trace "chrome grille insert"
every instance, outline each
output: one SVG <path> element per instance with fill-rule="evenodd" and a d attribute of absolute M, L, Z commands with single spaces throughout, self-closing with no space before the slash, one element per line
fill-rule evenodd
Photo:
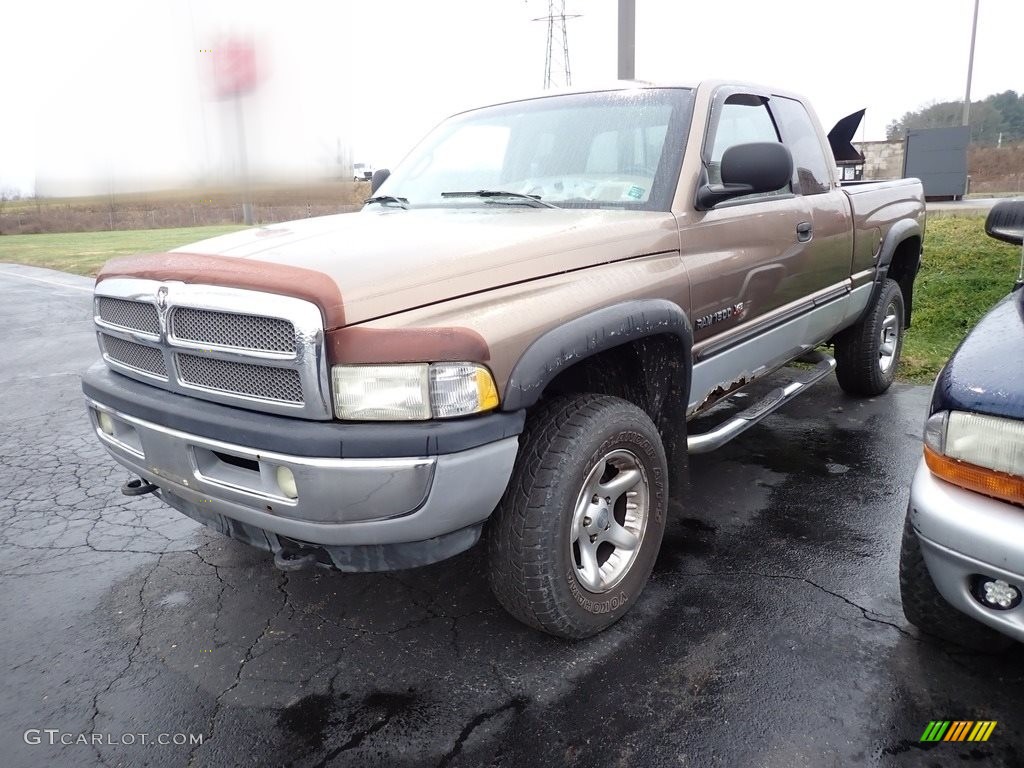
<path fill-rule="evenodd" d="M 329 372 L 325 354 L 323 318 L 316 304 L 302 299 L 253 290 L 138 278 L 112 277 L 96 284 L 94 313 L 100 345 L 107 365 L 119 373 L 181 395 L 259 411 L 317 420 L 332 420 Z"/>
<path fill-rule="evenodd" d="M 237 348 L 271 352 L 294 353 L 296 349 L 294 325 L 288 320 L 266 316 L 231 313 L 186 307 L 179 307 L 172 314 L 171 334 L 178 340 Z"/>
<path fill-rule="evenodd" d="M 98 298 L 98 314 L 101 320 L 111 325 L 142 332 L 151 335 L 158 336 L 160 332 L 158 313 L 154 304 L 150 303 L 113 298 L 102 296 Z"/>
<path fill-rule="evenodd" d="M 101 334 L 101 338 L 103 349 L 107 357 L 116 362 L 138 371 L 158 376 L 165 379 L 168 377 L 163 353 L 161 349 L 140 344 L 107 334 Z"/>
<path fill-rule="evenodd" d="M 176 358 L 179 380 L 187 385 L 224 392 L 239 393 L 255 398 L 294 403 L 303 403 L 303 395 L 299 372 L 294 369 L 242 363 L 181 353 L 177 353 Z"/>

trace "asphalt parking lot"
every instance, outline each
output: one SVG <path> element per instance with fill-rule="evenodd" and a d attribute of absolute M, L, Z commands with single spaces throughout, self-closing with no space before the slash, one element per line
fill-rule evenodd
<path fill-rule="evenodd" d="M 5 675 L 0 690 L 0 766 L 126 766 L 678 766 L 1021 765 L 1024 761 L 1024 662 L 1018 648 L 1003 656 L 977 656 L 920 636 L 901 616 L 897 580 L 899 537 L 929 389 L 899 385 L 887 396 L 870 401 L 850 400 L 830 380 L 717 453 L 693 459 L 688 505 L 672 517 L 657 568 L 638 608 L 604 635 L 575 645 L 537 634 L 506 616 L 487 591 L 480 548 L 445 563 L 409 572 L 359 575 L 276 571 L 269 556 L 208 531 L 151 498 L 129 500 L 117 491 L 125 477 L 89 433 L 76 375 L 98 355 L 89 320 L 89 280 L 0 264 L 0 315 L 5 363 L 0 369 L 0 538 L 0 657 Z M 918 743 L 929 720 L 998 720 L 989 742 L 974 744 Z M 202 744 L 141 744 L 138 734 L 202 735 Z M 100 734 L 104 743 L 60 745 L 81 735 Z"/>

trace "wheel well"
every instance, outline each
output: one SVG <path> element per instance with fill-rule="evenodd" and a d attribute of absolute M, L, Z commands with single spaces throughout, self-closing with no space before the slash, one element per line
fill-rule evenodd
<path fill-rule="evenodd" d="M 677 479 L 683 476 L 686 464 L 686 408 L 689 392 L 689 370 L 686 355 L 677 336 L 665 334 L 646 337 L 606 350 L 584 359 L 563 371 L 550 381 L 544 391 L 543 396 L 579 393 L 596 393 L 619 397 L 633 403 L 645 411 L 657 427 L 665 449 L 670 471 L 670 490 L 679 491 L 682 484 Z"/>
<path fill-rule="evenodd" d="M 914 281 L 920 264 L 921 240 L 920 236 L 913 236 L 904 240 L 897 245 L 888 269 L 888 276 L 898 283 L 903 297 L 905 308 L 904 323 L 905 329 L 910 327 L 911 319 Z"/>

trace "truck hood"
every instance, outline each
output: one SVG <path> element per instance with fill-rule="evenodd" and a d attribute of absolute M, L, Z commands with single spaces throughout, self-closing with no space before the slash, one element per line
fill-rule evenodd
<path fill-rule="evenodd" d="M 269 263 L 321 273 L 334 283 L 344 305 L 345 326 L 430 304 L 515 283 L 635 257 L 678 250 L 678 231 L 672 213 L 656 212 L 490 207 L 406 210 L 380 208 L 272 225 L 221 236 L 176 249 L 172 254 L 192 254 L 258 262 L 261 269 Z M 187 281 L 202 282 L 200 273 L 180 277 Z M 245 267 L 239 262 L 233 272 Z"/>
<path fill-rule="evenodd" d="M 985 315 L 961 343 L 937 377 L 933 391 L 930 413 L 942 410 L 956 410 L 981 413 L 1013 419 L 1024 420 L 1024 357 L 1020 352 L 1024 339 L 1024 289 L 1020 289 L 1007 296 Z"/>

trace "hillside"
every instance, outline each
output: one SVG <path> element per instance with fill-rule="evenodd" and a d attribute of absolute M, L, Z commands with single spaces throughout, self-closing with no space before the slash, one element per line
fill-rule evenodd
<path fill-rule="evenodd" d="M 1010 146 L 996 147 L 973 145 L 968 150 L 968 172 L 971 178 L 971 193 L 1024 193 L 1024 142 Z"/>

